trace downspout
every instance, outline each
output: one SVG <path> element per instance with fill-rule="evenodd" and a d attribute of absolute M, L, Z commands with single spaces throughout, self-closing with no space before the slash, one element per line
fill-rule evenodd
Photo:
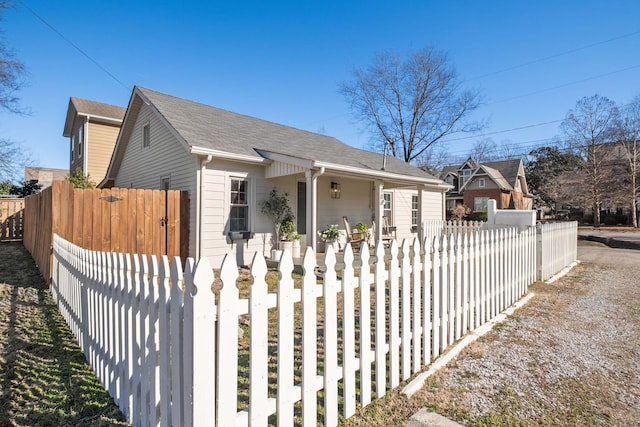
<path fill-rule="evenodd" d="M 202 222 L 203 214 L 202 210 L 204 193 L 204 181 L 203 177 L 206 169 L 206 165 L 212 161 L 213 155 L 208 155 L 200 160 L 200 168 L 198 176 L 198 188 L 196 202 L 197 217 L 195 234 L 197 239 L 195 259 L 199 260 L 202 253 L 203 229 Z"/>

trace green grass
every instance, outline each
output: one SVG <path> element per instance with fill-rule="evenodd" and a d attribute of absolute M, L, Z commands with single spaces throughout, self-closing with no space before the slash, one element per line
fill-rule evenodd
<path fill-rule="evenodd" d="M 0 426 L 118 426 L 127 425 L 125 419 L 88 365 L 72 333 L 59 313 L 47 285 L 40 275 L 30 256 L 21 243 L 0 243 Z"/>

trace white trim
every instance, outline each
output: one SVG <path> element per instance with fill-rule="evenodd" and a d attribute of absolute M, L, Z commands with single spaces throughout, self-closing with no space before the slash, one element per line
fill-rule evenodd
<path fill-rule="evenodd" d="M 93 119 L 98 120 L 104 122 L 109 122 L 115 124 L 121 124 L 123 121 L 123 119 L 118 119 L 110 117 L 95 115 L 79 112 L 78 111 L 76 115 L 86 117 L 88 121 Z"/>
<path fill-rule="evenodd" d="M 255 178 L 251 176 L 249 172 L 225 172 L 225 181 L 224 186 L 225 190 L 224 211 L 225 220 L 224 229 L 225 234 L 230 232 L 230 213 L 231 205 L 230 201 L 231 183 L 232 179 L 245 180 L 247 184 L 248 227 L 246 231 L 251 232 L 255 231 L 256 217 L 256 201 Z"/>
<path fill-rule="evenodd" d="M 219 150 L 209 149 L 201 147 L 192 147 L 188 150 L 191 154 L 202 155 L 211 155 L 216 158 L 228 160 L 239 161 L 249 163 L 268 164 L 272 161 L 259 157 L 236 154 L 225 152 Z"/>

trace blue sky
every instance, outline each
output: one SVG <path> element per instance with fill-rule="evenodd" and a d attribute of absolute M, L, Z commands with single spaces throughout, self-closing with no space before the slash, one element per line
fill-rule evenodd
<path fill-rule="evenodd" d="M 353 67 L 367 67 L 376 51 L 407 52 L 431 45 L 445 52 L 467 86 L 480 90 L 485 100 L 473 117 L 489 120 L 481 135 L 447 143 L 452 158 L 467 153 L 477 140 L 489 137 L 499 144 L 530 146 L 543 143 L 559 134 L 558 123 L 581 97 L 599 93 L 623 105 L 640 92 L 640 2 L 636 0 L 582 1 L 344 1 L 243 1 L 75 1 L 15 0 L 15 9 L 6 11 L 1 26 L 5 43 L 28 68 L 27 85 L 20 93 L 22 105 L 30 110 L 28 117 L 0 113 L 0 135 L 21 142 L 32 154 L 38 167 L 68 168 L 68 140 L 61 135 L 70 95 L 125 107 L 135 84 L 214 106 L 311 131 L 326 133 L 358 148 L 368 148 L 369 134 L 354 120 L 347 103 L 337 89 L 340 83 L 351 79 Z M 73 44 L 87 54 L 91 60 L 78 51 Z"/>

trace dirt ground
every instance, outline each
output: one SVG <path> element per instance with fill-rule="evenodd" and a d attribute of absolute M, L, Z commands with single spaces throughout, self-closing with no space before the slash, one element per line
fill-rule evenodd
<path fill-rule="evenodd" d="M 378 403 L 361 410 L 357 416 L 344 422 L 347 426 L 404 426 L 412 415 L 423 407 L 467 426 L 640 426 L 640 279 L 640 250 L 612 249 L 598 243 L 578 241 L 578 258 L 583 262 L 554 284 L 537 283 L 530 287 L 536 296 L 491 332 L 465 349 L 457 359 L 428 379 L 422 389 L 409 399 L 394 390 Z"/>
<path fill-rule="evenodd" d="M 29 254 L 20 242 L 1 242 L 0 247 L 0 426 L 100 426 L 125 425 L 124 418 L 91 370 L 77 344 L 73 335 L 60 315 L 46 284 Z"/>

